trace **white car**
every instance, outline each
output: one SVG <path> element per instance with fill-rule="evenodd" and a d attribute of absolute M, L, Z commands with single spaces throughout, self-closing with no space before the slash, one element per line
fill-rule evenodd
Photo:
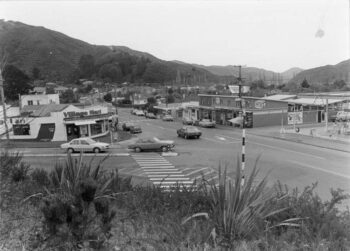
<path fill-rule="evenodd" d="M 136 112 L 135 110 L 135 115 L 140 116 L 145 116 L 144 112 L 141 110 L 137 110 Z"/>
<path fill-rule="evenodd" d="M 88 151 L 96 153 L 102 152 L 108 150 L 110 145 L 108 143 L 98 142 L 97 142 L 90 138 L 77 138 L 67 143 L 61 144 L 61 148 L 65 150 L 69 153 L 84 151 L 82 152 L 88 152 Z"/>

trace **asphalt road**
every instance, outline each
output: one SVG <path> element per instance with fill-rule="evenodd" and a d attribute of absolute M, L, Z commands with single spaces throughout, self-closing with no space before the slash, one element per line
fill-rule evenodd
<path fill-rule="evenodd" d="M 270 186 L 278 180 L 292 188 L 297 187 L 301 190 L 312 183 L 319 182 L 316 191 L 323 199 L 330 199 L 330 188 L 340 188 L 350 194 L 350 157 L 348 153 L 292 142 L 277 139 L 251 135 L 252 130 L 248 129 L 246 139 L 246 174 L 251 171 L 258 157 L 259 179 L 267 175 Z M 130 114 L 130 109 L 119 110 L 120 121 L 131 120 L 137 121 L 141 125 L 143 132 L 137 137 L 151 137 L 155 136 L 161 139 L 170 139 L 175 141 L 176 146 L 175 151 L 180 154 L 175 157 L 164 157 L 173 165 L 191 179 L 200 178 L 204 175 L 208 179 L 216 180 L 219 164 L 223 167 L 227 166 L 229 174 L 233 177 L 236 164 L 241 154 L 241 129 L 237 128 L 217 129 L 201 128 L 203 134 L 200 139 L 185 139 L 177 137 L 176 130 L 182 126 L 181 122 L 164 122 L 159 119 L 152 120 Z M 24 149 L 25 159 L 35 167 L 51 168 L 56 161 L 62 161 L 65 157 L 60 149 Z M 127 149 L 117 149 L 110 152 L 112 156 L 104 163 L 107 168 L 120 168 L 121 173 L 139 176 L 145 176 L 133 157 L 123 156 L 116 154 L 122 152 L 127 153 Z M 37 157 L 30 154 L 34 153 L 44 155 L 43 157 Z M 96 161 L 103 157 L 95 157 Z M 124 147 L 128 144 L 120 144 Z"/>

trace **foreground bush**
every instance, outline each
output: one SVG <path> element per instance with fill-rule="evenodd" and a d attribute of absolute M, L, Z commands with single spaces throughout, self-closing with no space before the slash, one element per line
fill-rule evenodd
<path fill-rule="evenodd" d="M 126 184 L 127 181 L 118 176 L 116 172 L 107 174 L 102 169 L 102 161 L 94 167 L 90 164 L 83 163 L 82 154 L 79 159 L 75 159 L 69 155 L 65 164 L 57 164 L 55 168 L 49 175 L 50 183 L 51 187 L 46 192 L 42 199 L 40 209 L 44 217 L 44 225 L 42 237 L 32 243 L 32 247 L 44 250 L 50 248 L 62 248 L 65 250 L 76 250 L 84 247 L 89 248 L 100 249 L 108 246 L 108 240 L 111 236 L 112 221 L 117 214 L 111 205 L 115 193 L 118 189 L 122 189 L 121 184 Z M 46 177 L 40 174 L 39 177 Z M 34 177 L 38 177 L 37 173 Z"/>

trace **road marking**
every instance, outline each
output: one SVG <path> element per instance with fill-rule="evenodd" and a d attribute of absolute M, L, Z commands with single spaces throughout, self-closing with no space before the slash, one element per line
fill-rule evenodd
<path fill-rule="evenodd" d="M 250 143 L 263 146 L 271 148 L 280 150 L 288 152 L 296 153 L 297 154 L 304 155 L 306 156 L 320 159 L 325 160 L 326 158 L 318 156 L 317 156 L 310 154 L 300 152 L 284 148 L 279 147 L 275 147 L 273 146 L 260 143 L 249 141 L 246 142 L 249 143 Z"/>
<path fill-rule="evenodd" d="M 38 153 L 26 154 L 27 153 L 23 154 L 23 157 L 64 157 L 68 155 L 65 153 L 60 154 L 58 153 Z M 115 157 L 130 156 L 130 154 L 126 153 L 109 153 L 99 154 L 89 153 L 85 153 L 84 152 L 83 157 L 90 156 L 103 157 L 110 156 Z M 74 157 L 80 156 L 80 153 L 75 153 L 73 154 L 70 155 Z"/>
<path fill-rule="evenodd" d="M 215 137 L 220 140 L 226 141 L 226 139 L 224 137 L 216 136 Z"/>
<path fill-rule="evenodd" d="M 186 181 L 184 180 L 188 181 L 191 180 L 187 177 L 150 177 L 148 178 L 152 181 L 162 181 L 160 180 L 169 181 Z"/>
<path fill-rule="evenodd" d="M 189 176 L 201 171 L 208 169 L 209 168 L 201 168 L 203 169 L 196 170 L 192 172 L 187 174 Z"/>
<path fill-rule="evenodd" d="M 333 174 L 333 175 L 345 178 L 350 179 L 350 176 L 348 175 L 343 174 L 333 171 L 329 171 L 331 170 L 324 169 L 310 165 L 296 161 L 289 160 L 287 161 L 304 167 L 305 167 L 316 170 L 331 174 Z"/>
<path fill-rule="evenodd" d="M 241 141 L 241 139 L 240 138 L 236 138 L 224 135 L 217 135 L 217 136 L 229 138 L 237 141 Z"/>

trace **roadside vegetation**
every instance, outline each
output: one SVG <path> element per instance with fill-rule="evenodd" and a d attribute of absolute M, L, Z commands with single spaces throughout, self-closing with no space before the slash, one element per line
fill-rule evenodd
<path fill-rule="evenodd" d="M 0 250 L 350 250 L 350 216 L 349 209 L 341 211 L 336 207 L 348 197 L 340 190 L 331 190 L 331 199 L 323 202 L 315 192 L 316 183 L 302 190 L 292 189 L 278 182 L 274 187 L 267 187 L 267 177 L 258 179 L 258 168 L 256 164 L 250 174 L 246 176 L 243 187 L 239 164 L 237 162 L 235 177 L 228 177 L 224 168 L 219 168 L 219 185 L 205 181 L 196 182 L 191 187 L 175 186 L 169 190 L 154 186 L 132 186 L 131 178 L 119 176 L 118 170 L 106 171 L 103 167 L 103 160 L 93 165 L 84 161 L 83 156 L 76 158 L 68 155 L 65 163 L 58 163 L 53 170 L 33 169 L 23 161 L 20 153 L 10 153 L 4 150 L 0 156 L 0 173 L 1 177 L 0 198 Z"/>

